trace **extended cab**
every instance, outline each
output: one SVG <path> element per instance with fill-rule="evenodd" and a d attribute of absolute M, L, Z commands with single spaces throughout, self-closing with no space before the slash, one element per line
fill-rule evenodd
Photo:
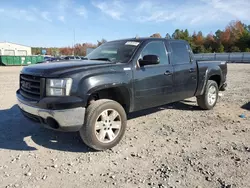
<path fill-rule="evenodd" d="M 46 127 L 56 130 L 65 131 L 79 131 L 82 139 L 86 145 L 97 150 L 104 150 L 114 147 L 122 138 L 125 132 L 128 113 L 159 106 L 195 96 L 201 109 L 208 110 L 212 109 L 216 104 L 218 97 L 218 91 L 226 89 L 227 62 L 223 61 L 196 61 L 188 42 L 181 40 L 172 40 L 156 38 L 133 38 L 135 39 L 118 40 L 105 43 L 86 56 L 85 60 L 79 61 L 66 61 L 49 64 L 45 64 L 31 65 L 23 68 L 20 74 L 20 87 L 16 93 L 19 107 L 25 116 L 39 122 Z"/>

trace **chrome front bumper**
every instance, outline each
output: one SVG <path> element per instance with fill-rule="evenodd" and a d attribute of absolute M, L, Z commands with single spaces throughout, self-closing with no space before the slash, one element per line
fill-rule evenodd
<path fill-rule="evenodd" d="M 82 126 L 84 122 L 85 112 L 85 108 L 81 107 L 69 109 L 61 110 L 53 110 L 43 109 L 25 104 L 21 101 L 18 98 L 18 105 L 23 112 L 28 114 L 27 116 L 29 117 L 33 115 L 33 116 L 37 117 L 41 120 L 40 123 L 45 125 L 45 127 L 51 128 L 56 130 L 67 131 L 78 131 Z"/>

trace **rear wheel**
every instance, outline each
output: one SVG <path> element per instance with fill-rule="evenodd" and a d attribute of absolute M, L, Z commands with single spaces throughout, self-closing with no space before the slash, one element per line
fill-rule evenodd
<path fill-rule="evenodd" d="M 205 90 L 203 95 L 197 96 L 197 102 L 200 107 L 205 110 L 209 110 L 214 109 L 212 108 L 216 105 L 218 98 L 218 93 L 219 91 L 218 86 L 216 82 L 212 80 L 208 80 Z"/>
<path fill-rule="evenodd" d="M 115 146 L 119 143 L 123 136 L 125 132 L 127 123 L 127 118 L 126 113 L 124 109 L 120 104 L 113 100 L 101 99 L 102 100 L 95 101 L 88 106 L 86 113 L 85 122 L 83 126 L 79 132 L 82 139 L 85 144 L 92 148 L 96 150 L 104 150 L 109 149 Z"/>

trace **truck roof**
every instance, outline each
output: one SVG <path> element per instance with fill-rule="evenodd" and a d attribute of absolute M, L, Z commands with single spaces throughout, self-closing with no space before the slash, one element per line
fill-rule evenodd
<path fill-rule="evenodd" d="M 124 41 L 136 41 L 141 42 L 150 40 L 151 41 L 155 40 L 170 41 L 180 41 L 187 42 L 187 41 L 180 39 L 170 39 L 162 38 L 146 37 L 140 37 L 136 38 L 136 37 L 134 38 L 128 38 L 120 39 L 109 41 L 109 42 Z"/>

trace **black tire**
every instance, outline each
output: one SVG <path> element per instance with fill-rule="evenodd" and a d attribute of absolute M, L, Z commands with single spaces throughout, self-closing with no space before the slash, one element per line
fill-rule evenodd
<path fill-rule="evenodd" d="M 82 139 L 85 144 L 91 148 L 95 150 L 100 151 L 113 148 L 113 147 L 117 145 L 123 137 L 126 129 L 127 123 L 127 117 L 126 113 L 124 109 L 120 104 L 115 101 L 106 99 L 103 99 L 95 101 L 94 102 L 90 104 L 86 110 L 85 120 L 84 124 L 80 130 L 79 132 Z M 97 119 L 101 113 L 108 109 L 112 109 L 116 111 L 120 115 L 121 121 L 121 127 L 119 132 L 114 140 L 108 143 L 104 143 L 98 140 L 97 136 L 96 135 L 95 124 Z"/>
<path fill-rule="evenodd" d="M 204 95 L 197 96 L 197 102 L 200 108 L 201 108 L 205 110 L 209 110 L 213 109 L 216 104 L 218 99 L 218 95 L 219 91 L 218 86 L 216 82 L 212 80 L 208 80 L 205 90 L 203 94 Z M 213 86 L 214 86 L 216 90 L 216 99 L 214 103 L 213 104 L 209 104 L 208 99 L 208 93 L 209 89 Z"/>

